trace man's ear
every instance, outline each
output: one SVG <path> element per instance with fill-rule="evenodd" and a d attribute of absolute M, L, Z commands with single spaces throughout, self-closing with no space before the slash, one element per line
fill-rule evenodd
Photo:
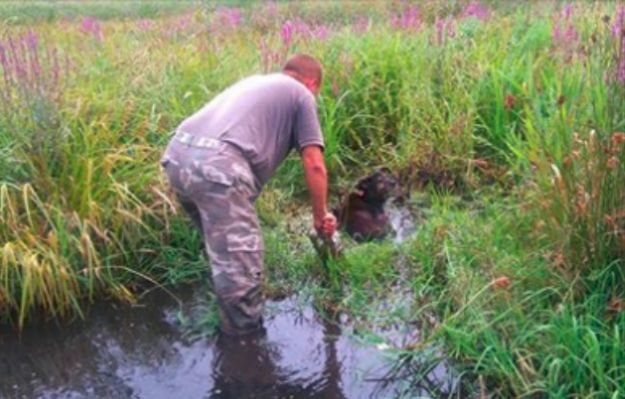
<path fill-rule="evenodd" d="M 308 89 L 317 94 L 320 90 L 321 86 L 320 82 L 316 79 L 312 78 L 306 78 L 304 81 Z"/>

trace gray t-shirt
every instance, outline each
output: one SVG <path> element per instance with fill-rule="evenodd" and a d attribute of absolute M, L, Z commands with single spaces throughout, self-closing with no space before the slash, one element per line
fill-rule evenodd
<path fill-rule="evenodd" d="M 177 130 L 194 135 L 219 139 L 239 147 L 247 159 L 260 185 L 264 185 L 291 150 L 295 147 L 299 152 L 303 148 L 310 145 L 324 146 L 316 109 L 316 103 L 313 94 L 302 84 L 293 78 L 284 74 L 278 73 L 266 75 L 255 75 L 244 79 L 231 86 L 213 99 L 201 109 L 181 123 Z"/>

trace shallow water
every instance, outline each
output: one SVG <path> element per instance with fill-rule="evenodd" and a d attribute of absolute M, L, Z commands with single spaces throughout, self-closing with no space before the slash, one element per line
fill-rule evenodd
<path fill-rule="evenodd" d="M 189 315 L 202 306 L 203 289 L 189 288 L 176 294 L 183 305 L 182 311 L 176 300 L 162 291 L 149 294 L 139 306 L 106 304 L 94 307 L 83 321 L 78 321 L 62 327 L 48 324 L 28 327 L 19 335 L 6 327 L 0 328 L 0 396 L 8 398 L 173 398 L 360 398 L 397 397 L 406 387 L 406 381 L 389 382 L 386 378 L 392 363 L 384 345 L 367 344 L 354 338 L 348 325 L 332 322 L 323 317 L 309 304 L 301 303 L 294 297 L 283 300 L 267 302 L 265 321 L 266 332 L 251 339 L 200 338 L 191 336 L 179 320 L 179 313 Z M 432 378 L 453 386 L 453 378 L 446 367 L 440 366 L 430 373 Z M 389 339 L 398 342 L 410 338 L 398 328 L 386 331 Z"/>
<path fill-rule="evenodd" d="M 390 201 L 384 207 L 391 227 L 394 234 L 393 239 L 394 243 L 399 244 L 412 236 L 416 231 L 416 224 L 415 217 L 410 210 L 410 209 L 404 206 L 399 206 Z"/>

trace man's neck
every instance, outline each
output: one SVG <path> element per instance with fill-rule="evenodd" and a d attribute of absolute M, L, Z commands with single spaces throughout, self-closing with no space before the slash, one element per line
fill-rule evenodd
<path fill-rule="evenodd" d="M 294 79 L 303 84 L 303 82 L 299 74 L 296 73 L 291 71 L 282 71 L 283 74 L 288 76 Z"/>

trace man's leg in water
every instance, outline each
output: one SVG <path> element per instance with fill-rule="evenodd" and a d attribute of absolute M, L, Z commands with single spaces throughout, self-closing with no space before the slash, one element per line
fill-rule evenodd
<path fill-rule="evenodd" d="M 230 187 L 217 183 L 197 195 L 195 200 L 201 214 L 206 248 L 210 259 L 213 283 L 220 307 L 222 329 L 225 333 L 237 335 L 253 331 L 261 327 L 261 315 L 263 303 L 262 286 L 263 256 L 263 245 L 261 231 L 252 200 L 256 193 L 244 184 L 235 180 Z"/>
<path fill-rule="evenodd" d="M 208 254 L 212 272 L 212 280 L 219 304 L 222 330 L 227 334 L 240 335 L 257 329 L 262 325 L 261 317 L 263 298 L 261 289 L 263 265 L 263 245 L 260 225 L 252 202 L 258 193 L 248 179 L 239 177 L 243 172 L 240 168 L 224 171 L 212 168 L 199 170 L 194 166 L 181 167 L 169 165 L 166 170 L 172 186 L 177 192 L 183 206 L 197 225 L 201 226 L 206 250 Z M 231 175 L 232 170 L 237 172 Z M 198 224 L 198 213 L 200 220 Z"/>

